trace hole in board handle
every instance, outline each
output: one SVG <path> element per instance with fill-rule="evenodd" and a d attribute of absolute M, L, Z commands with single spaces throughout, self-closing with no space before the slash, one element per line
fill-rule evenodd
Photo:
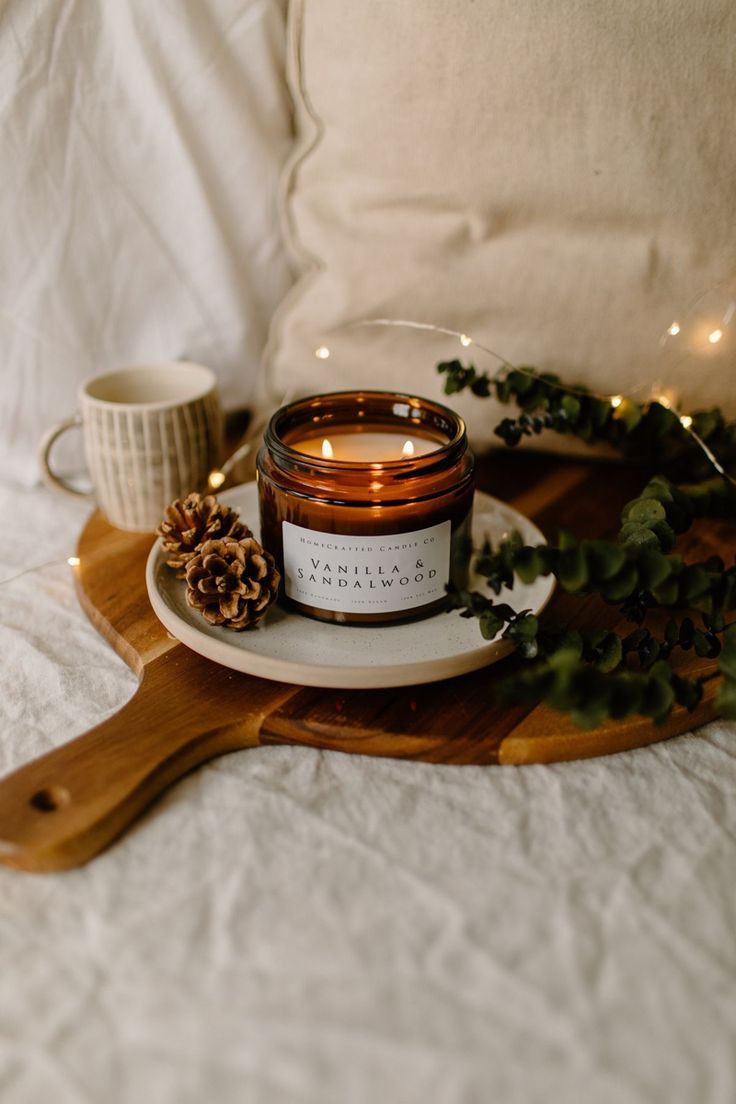
<path fill-rule="evenodd" d="M 70 795 L 68 790 L 62 786 L 54 785 L 45 788 L 37 792 L 29 799 L 31 804 L 36 810 L 46 813 L 55 811 L 69 803 L 70 799 Z"/>

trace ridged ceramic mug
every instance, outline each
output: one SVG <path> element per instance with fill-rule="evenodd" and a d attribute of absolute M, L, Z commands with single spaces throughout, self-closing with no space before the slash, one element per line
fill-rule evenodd
<path fill-rule="evenodd" d="M 49 430 L 38 448 L 43 477 L 48 484 L 69 494 L 94 497 L 110 522 L 121 529 L 150 532 L 160 523 L 166 505 L 189 492 L 206 489 L 209 474 L 220 462 L 222 435 L 222 417 L 214 372 L 203 366 L 186 362 L 170 362 L 124 368 L 89 380 L 80 387 L 78 412 Z M 63 433 L 74 427 L 82 427 L 85 456 L 93 488 L 91 492 L 79 491 L 51 469 L 50 456 L 54 442 Z"/>

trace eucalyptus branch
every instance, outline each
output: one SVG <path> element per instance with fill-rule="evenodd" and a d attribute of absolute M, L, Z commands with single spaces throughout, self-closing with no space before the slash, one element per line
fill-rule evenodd
<path fill-rule="evenodd" d="M 534 664 L 502 683 L 499 689 L 500 700 L 506 704 L 536 703 L 543 702 L 551 708 L 568 713 L 576 724 L 584 728 L 592 728 L 610 719 L 619 719 L 638 713 L 662 724 L 676 704 L 691 710 L 695 708 L 702 696 L 700 681 L 679 677 L 666 660 L 660 660 L 644 672 L 625 669 L 606 673 L 580 659 L 573 649 L 561 649 L 549 658 Z"/>
<path fill-rule="evenodd" d="M 686 532 L 696 517 L 736 517 L 736 497 L 730 485 L 717 478 L 695 486 L 677 487 L 660 475 L 649 481 L 639 497 L 624 507 L 618 540 L 586 539 L 579 541 L 569 534 L 561 533 L 557 544 L 525 545 L 517 533 L 494 549 L 486 545 L 475 563 L 476 573 L 487 578 L 491 590 L 498 595 L 503 587 L 513 588 L 515 576 L 528 585 L 541 575 L 555 575 L 564 590 L 581 596 L 596 592 L 609 602 L 622 604 L 623 613 L 637 623 L 655 606 L 691 608 L 716 619 L 736 606 L 736 565 L 726 569 L 722 559 L 716 557 L 686 565 L 681 556 L 671 553 L 677 535 Z"/>
<path fill-rule="evenodd" d="M 506 603 L 498 603 L 480 593 L 449 587 L 450 608 L 460 610 L 462 617 L 477 617 L 482 635 L 487 639 L 493 639 L 498 635 L 513 642 L 522 658 L 550 657 L 562 650 L 573 651 L 582 662 L 593 664 L 602 673 L 610 673 L 635 658 L 638 669 L 645 670 L 661 659 L 669 659 L 676 649 L 693 650 L 701 658 L 715 659 L 721 652 L 721 642 L 718 634 L 733 627 L 714 628 L 706 619 L 700 629 L 688 615 L 679 621 L 674 618 L 668 620 L 662 636 L 658 637 L 647 628 L 638 628 L 623 636 L 612 630 L 579 631 L 568 626 L 554 627 L 545 625 L 526 609 L 517 613 Z"/>
<path fill-rule="evenodd" d="M 699 518 L 736 519 L 736 492 L 732 478 L 716 464 L 721 475 L 679 486 L 660 474 L 649 481 L 639 496 L 624 506 L 618 540 L 578 539 L 563 531 L 556 542 L 527 546 L 517 533 L 494 548 L 487 543 L 475 561 L 475 570 L 496 597 L 504 588 L 513 589 L 516 578 L 528 585 L 541 576 L 554 575 L 564 590 L 581 598 L 597 592 L 638 627 L 624 636 L 609 630 L 586 632 L 543 624 L 528 610 L 515 611 L 510 605 L 475 591 L 450 590 L 451 605 L 465 617 L 477 617 L 483 637 L 508 639 L 523 658 L 538 661 L 507 679 L 500 688 L 506 702 L 542 702 L 569 713 L 578 724 L 588 727 L 637 712 L 661 722 L 677 704 L 693 710 L 702 697 L 702 679 L 685 679 L 677 675 L 669 662 L 675 650 L 693 650 L 701 659 L 718 659 L 721 683 L 716 702 L 721 715 L 736 718 L 736 624 L 726 625 L 726 614 L 736 608 L 736 565 L 726 567 L 720 556 L 689 564 L 674 551 L 677 539 Z M 547 430 L 607 443 L 628 456 L 654 456 L 670 472 L 682 463 L 691 478 L 703 469 L 707 448 L 724 463 L 736 458 L 736 424 L 728 423 L 719 410 L 701 411 L 682 421 L 664 402 L 603 398 L 531 368 L 508 368 L 493 377 L 455 359 L 438 365 L 448 395 L 468 390 L 477 397 L 516 403 L 521 413 L 502 420 L 494 432 L 509 446 Z M 669 619 L 660 637 L 642 624 L 650 611 L 659 607 L 699 612 L 701 627 L 689 616 Z"/>
<path fill-rule="evenodd" d="M 592 394 L 582 385 L 566 385 L 556 374 L 540 372 L 532 367 L 510 368 L 493 377 L 457 360 L 439 363 L 436 370 L 445 377 L 445 394 L 452 395 L 468 390 L 478 398 L 494 396 L 501 403 L 515 402 L 522 412 L 516 418 L 504 418 L 494 431 L 507 445 L 517 445 L 523 438 L 539 434 L 548 429 L 560 434 L 571 434 L 586 442 L 605 442 L 625 455 L 636 457 L 656 457 L 663 469 L 684 463 L 692 474 L 704 473 L 710 468 L 695 438 L 700 439 L 724 464 L 736 460 L 736 425 L 727 421 L 717 408 L 692 413 L 692 436 L 684 435 L 678 416 L 666 405 L 657 401 L 636 402 L 623 396 L 615 403 Z"/>

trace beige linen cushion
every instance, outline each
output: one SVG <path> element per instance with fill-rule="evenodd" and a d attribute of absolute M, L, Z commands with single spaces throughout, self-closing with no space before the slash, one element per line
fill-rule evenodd
<path fill-rule="evenodd" d="M 728 275 L 736 257 L 734 113 L 736 6 L 724 0 L 664 4 L 658 0 L 618 0 L 617 4 L 574 0 L 425 0 L 307 1 L 291 7 L 290 75 L 300 139 L 284 185 L 288 242 L 302 276 L 274 320 L 266 362 L 275 394 L 292 385 L 304 391 L 387 385 L 439 396 L 436 360 L 465 353 L 456 339 L 390 330 L 346 328 L 358 320 L 380 316 L 434 322 L 472 334 L 512 361 L 553 369 L 604 392 L 649 392 L 653 380 L 678 387 L 685 407 L 722 401 L 736 410 L 719 362 L 684 360 L 676 371 L 658 356 L 659 335 L 694 295 Z M 495 421 L 488 403 L 460 401 L 478 439 Z M 324 344 L 332 350 L 329 360 L 315 360 L 314 349 Z"/>

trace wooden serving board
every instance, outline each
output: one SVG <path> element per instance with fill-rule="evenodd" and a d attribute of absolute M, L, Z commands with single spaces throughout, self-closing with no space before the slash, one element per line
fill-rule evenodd
<path fill-rule="evenodd" d="M 512 658 L 469 675 L 439 683 L 399 689 L 362 691 L 320 690 L 266 681 L 225 669 L 191 652 L 171 637 L 154 616 L 145 591 L 144 568 L 152 537 L 126 533 L 111 527 L 98 512 L 92 515 L 79 540 L 78 594 L 92 623 L 139 676 L 140 686 L 131 701 L 109 720 L 21 768 L 0 783 L 0 862 L 25 870 L 52 871 L 82 864 L 108 845 L 147 806 L 169 786 L 201 763 L 227 752 L 271 744 L 296 744 L 354 754 L 423 760 L 440 764 L 530 764 L 611 754 L 666 739 L 713 718 L 713 686 L 707 683 L 704 700 L 692 715 L 680 709 L 661 727 L 639 717 L 584 732 L 545 707 L 500 709 L 494 703 L 493 688 L 518 660 Z M 553 460 L 525 454 L 497 453 L 480 466 L 479 487 L 510 502 L 552 535 L 559 526 L 583 536 L 614 532 L 619 508 L 641 488 L 647 474 L 626 467 Z M 616 625 L 617 611 L 591 598 L 583 606 L 558 593 L 546 616 L 582 627 Z M 726 529 L 715 522 L 687 535 L 687 554 L 703 556 L 729 548 Z M 682 673 L 708 667 L 688 653 L 682 656 Z"/>

